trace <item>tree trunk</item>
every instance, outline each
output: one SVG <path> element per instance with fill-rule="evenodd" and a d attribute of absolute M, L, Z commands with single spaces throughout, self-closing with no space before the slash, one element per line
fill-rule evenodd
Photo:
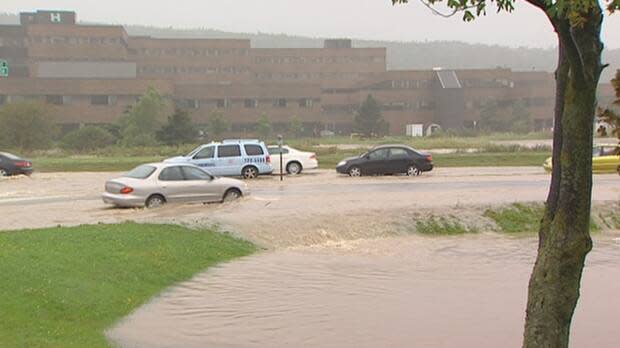
<path fill-rule="evenodd" d="M 546 209 L 539 235 L 538 256 L 530 279 L 523 348 L 563 348 L 568 347 L 571 321 L 579 296 L 580 283 L 586 256 L 593 246 L 589 232 L 592 184 L 592 155 L 593 127 L 596 104 L 596 92 L 602 68 L 600 59 L 603 45 L 600 40 L 600 31 L 602 23 L 602 14 L 599 7 L 590 10 L 586 23 L 579 27 L 572 27 L 566 19 L 551 19 L 559 38 L 560 50 L 558 69 L 556 73 L 556 125 L 554 131 L 554 147 L 553 174 Z"/>

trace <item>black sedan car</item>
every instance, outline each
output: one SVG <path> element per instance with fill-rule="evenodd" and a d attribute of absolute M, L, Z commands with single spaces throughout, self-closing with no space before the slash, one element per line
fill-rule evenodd
<path fill-rule="evenodd" d="M 405 174 L 409 176 L 417 176 L 424 172 L 433 170 L 432 156 L 429 154 L 423 154 L 408 146 L 404 145 L 384 145 L 375 148 L 357 157 L 348 158 L 337 164 L 337 172 L 343 174 L 347 174 L 353 177 L 366 175 Z"/>
<path fill-rule="evenodd" d="M 0 176 L 20 175 L 21 174 L 28 175 L 32 174 L 33 170 L 32 163 L 29 161 L 12 154 L 4 152 L 0 152 Z"/>

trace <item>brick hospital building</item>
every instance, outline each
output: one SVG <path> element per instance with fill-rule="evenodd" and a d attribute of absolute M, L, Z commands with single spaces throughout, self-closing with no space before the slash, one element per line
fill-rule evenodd
<path fill-rule="evenodd" d="M 367 95 L 371 94 L 380 102 L 384 118 L 390 123 L 390 134 L 403 135 L 408 124 L 437 124 L 444 128 L 474 127 L 479 118 L 480 106 L 492 101 L 506 105 L 519 100 L 527 106 L 537 129 L 548 129 L 552 126 L 554 89 L 553 75 L 545 72 L 516 72 L 508 69 L 464 70 L 437 69 L 429 70 L 386 70 L 386 48 L 353 48 L 350 40 L 325 40 L 323 48 L 253 48 L 249 39 L 171 39 L 130 36 L 122 26 L 77 24 L 75 12 L 40 11 L 20 14 L 20 25 L 0 25 L 0 58 L 9 62 L 9 77 L 0 77 L 0 104 L 27 99 L 35 99 L 53 105 L 59 123 L 69 128 L 79 125 L 112 123 L 152 85 L 172 104 L 189 111 L 196 123 L 205 124 L 212 110 L 219 110 L 227 117 L 236 133 L 250 132 L 259 116 L 266 113 L 276 128 L 285 126 L 293 116 L 300 117 L 308 130 L 319 123 L 322 129 L 344 134 L 352 132 L 354 112 Z M 610 86 L 602 93 L 611 95 Z"/>

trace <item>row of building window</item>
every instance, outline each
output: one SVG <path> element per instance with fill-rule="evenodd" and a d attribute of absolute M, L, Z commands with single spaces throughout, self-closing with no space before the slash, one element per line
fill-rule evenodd
<path fill-rule="evenodd" d="M 291 105 L 296 105 L 300 108 L 313 108 L 314 104 L 314 100 L 310 98 L 292 99 L 281 98 L 273 99 L 244 99 L 232 100 L 234 99 L 221 98 L 223 99 L 207 100 L 185 99 L 175 100 L 175 107 L 189 109 L 198 109 L 202 107 L 210 107 L 214 106 L 217 108 L 231 108 L 235 104 L 242 101 L 244 108 L 254 109 L 260 106 L 270 105 L 275 108 L 285 108 Z"/>
<path fill-rule="evenodd" d="M 431 101 L 421 100 L 422 101 L 402 102 L 393 102 L 385 103 L 380 106 L 383 111 L 395 111 L 416 110 L 422 111 L 427 110 L 431 110 L 435 109 L 435 102 Z"/>
<path fill-rule="evenodd" d="M 272 73 L 264 72 L 255 73 L 255 78 L 259 80 L 329 80 L 352 80 L 361 79 L 368 74 L 361 73 L 345 72 L 347 73 L 331 72 L 325 72 L 303 73 L 284 72 Z"/>
<path fill-rule="evenodd" d="M 236 75 L 250 72 L 248 67 L 235 67 L 231 66 L 227 67 L 216 67 L 194 66 L 142 66 L 138 68 L 138 74 L 144 74 L 151 75 L 155 74 L 159 75 L 166 74 L 186 74 L 199 75 L 222 74 L 232 74 Z"/>
<path fill-rule="evenodd" d="M 77 36 L 79 37 L 67 36 L 34 36 L 29 38 L 25 38 L 26 44 L 30 43 L 41 44 L 58 44 L 81 45 L 119 45 L 124 44 L 123 38 L 119 37 L 85 37 Z"/>
<path fill-rule="evenodd" d="M 250 51 L 249 49 L 243 48 L 138 48 L 134 49 L 130 49 L 128 53 L 132 54 L 146 56 L 191 56 L 189 57 L 196 56 L 248 56 Z"/>
<path fill-rule="evenodd" d="M 506 79 L 465 79 L 460 81 L 462 86 L 465 87 L 489 88 L 502 87 L 514 88 L 515 84 L 512 80 Z"/>
<path fill-rule="evenodd" d="M 14 95 L 10 96 L 4 95 L 0 95 L 0 105 L 10 102 L 31 101 L 44 101 L 48 104 L 55 105 L 62 105 L 71 104 L 75 97 L 64 95 L 48 95 L 44 96 L 28 95 Z M 88 98 L 91 105 L 113 105 L 117 104 L 118 97 L 111 95 L 92 95 L 90 96 L 80 96 L 77 98 Z M 138 100 L 140 96 L 136 96 L 130 99 Z"/>
<path fill-rule="evenodd" d="M 197 109 L 204 107 L 229 108 L 242 103 L 244 108 L 254 109 L 260 106 L 265 106 L 270 105 L 275 108 L 286 108 L 296 104 L 299 108 L 314 108 L 314 99 L 310 98 L 299 98 L 289 99 L 285 98 L 267 99 L 254 99 L 250 98 L 242 99 L 221 98 L 219 99 L 200 100 L 194 99 L 181 99 L 175 100 L 175 105 L 180 108 Z M 490 102 L 495 102 L 500 107 L 509 107 L 518 102 L 523 102 L 525 107 L 545 107 L 553 104 L 553 98 L 525 98 L 516 100 L 509 99 L 497 100 L 490 99 L 486 100 L 475 100 L 467 101 L 465 106 L 468 110 L 481 108 Z M 380 106 L 383 111 L 402 111 L 411 110 L 418 111 L 433 110 L 436 106 L 435 102 L 426 100 L 420 100 L 416 101 L 399 101 L 384 103 Z M 88 97 L 91 105 L 117 105 L 118 97 L 113 95 L 93 95 Z M 44 99 L 46 103 L 54 105 L 64 105 L 72 103 L 72 96 L 60 95 L 45 95 Z M 28 100 L 41 100 L 42 96 L 14 96 L 0 95 L 0 105 L 10 102 L 14 102 Z M 324 111 L 339 112 L 350 112 L 355 110 L 359 106 L 350 104 L 349 105 L 340 104 L 336 105 L 327 105 L 323 106 Z M 139 96 L 130 96 L 131 100 L 135 101 L 139 100 Z"/>
<path fill-rule="evenodd" d="M 433 85 L 431 80 L 388 80 L 378 83 L 374 84 L 368 87 L 368 89 L 373 90 L 390 90 L 394 89 L 398 90 L 403 89 L 412 89 L 429 88 Z M 339 92 L 338 90 L 334 90 L 333 93 L 345 93 L 347 92 Z"/>
<path fill-rule="evenodd" d="M 320 56 L 316 57 L 282 56 L 258 56 L 253 59 L 256 64 L 339 64 L 362 63 L 385 63 L 385 57 L 375 56 Z"/>
<path fill-rule="evenodd" d="M 466 109 L 478 109 L 490 103 L 494 103 L 500 108 L 505 108 L 510 107 L 518 103 L 522 103 L 526 107 L 545 107 L 550 106 L 554 104 L 554 98 L 535 97 L 533 98 L 506 99 L 496 99 L 491 97 L 483 100 L 471 100 L 466 102 Z"/>
<path fill-rule="evenodd" d="M 305 98 L 289 99 L 285 98 L 267 99 L 233 99 L 224 98 L 220 99 L 203 100 L 191 99 L 182 99 L 174 101 L 176 106 L 180 108 L 197 109 L 203 107 L 230 108 L 234 105 L 242 101 L 244 108 L 257 108 L 260 106 L 270 105 L 275 108 L 285 108 L 295 104 L 300 108 L 313 108 L 315 101 L 311 98 Z M 118 97 L 113 95 L 93 95 L 88 97 L 91 105 L 117 105 Z M 44 99 L 46 103 L 54 105 L 66 105 L 72 103 L 72 96 L 60 95 L 45 95 Z M 0 95 L 0 105 L 9 102 L 15 102 L 27 100 L 41 100 L 44 96 L 12 96 Z M 139 96 L 134 96 L 129 99 L 139 100 Z"/>
<path fill-rule="evenodd" d="M 19 38 L 6 38 L 0 37 L 0 47 L 8 46 L 9 47 L 26 47 L 26 45 L 23 39 Z"/>

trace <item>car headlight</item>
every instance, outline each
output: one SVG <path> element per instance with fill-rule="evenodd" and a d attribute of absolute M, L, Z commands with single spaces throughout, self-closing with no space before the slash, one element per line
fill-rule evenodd
<path fill-rule="evenodd" d="M 337 166 L 341 166 L 346 165 L 347 162 L 346 161 L 342 161 L 338 163 Z"/>

